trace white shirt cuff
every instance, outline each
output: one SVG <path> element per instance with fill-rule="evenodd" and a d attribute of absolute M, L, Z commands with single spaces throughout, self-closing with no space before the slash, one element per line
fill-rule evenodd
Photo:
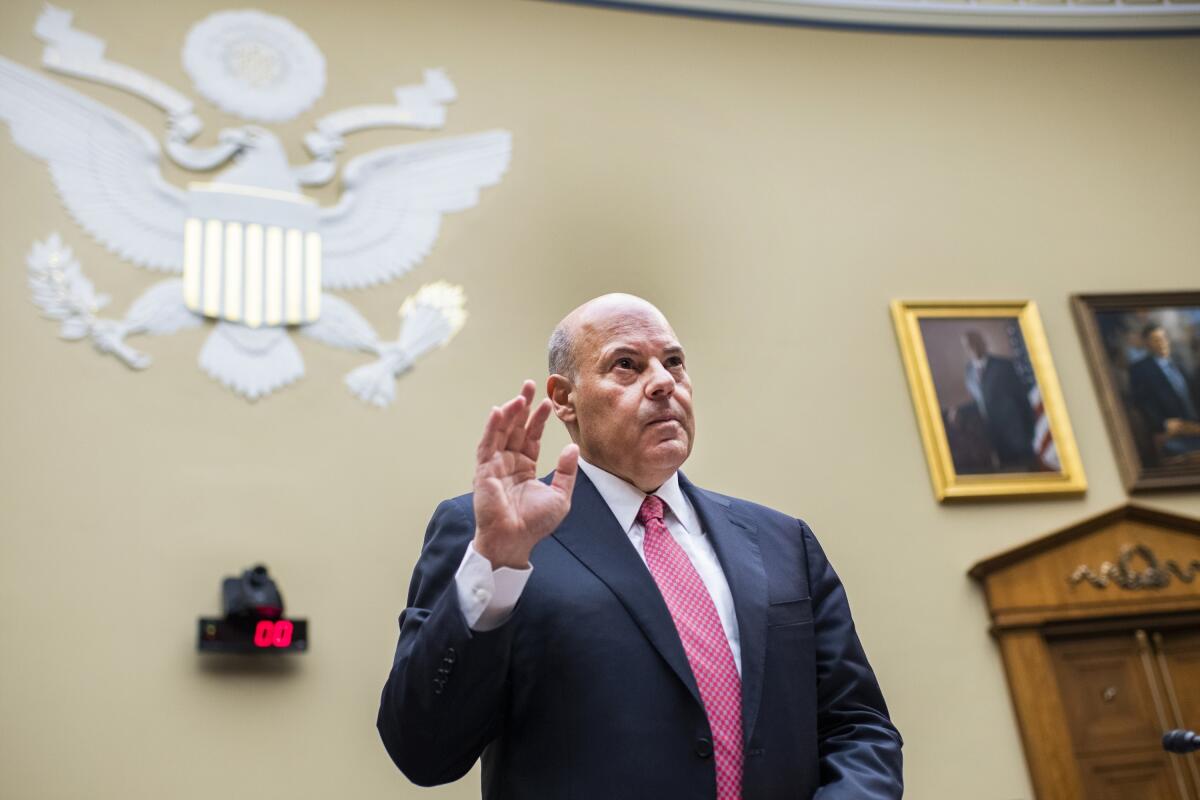
<path fill-rule="evenodd" d="M 506 567 L 493 570 L 490 561 L 475 550 L 472 541 L 469 545 L 455 576 L 456 589 L 460 607 L 468 627 L 475 631 L 484 632 L 495 629 L 506 622 L 514 609 L 532 572 L 532 565 L 522 570 Z"/>

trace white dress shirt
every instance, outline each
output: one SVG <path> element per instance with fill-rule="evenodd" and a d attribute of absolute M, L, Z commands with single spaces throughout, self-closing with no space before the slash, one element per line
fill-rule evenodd
<path fill-rule="evenodd" d="M 707 589 L 716 609 L 728 640 L 736 667 L 741 674 L 740 638 L 732 595 L 710 539 L 704 531 L 694 508 L 679 486 L 678 473 L 674 473 L 655 493 L 670 509 L 664 514 L 664 521 L 670 533 L 689 558 Z M 503 567 L 493 570 L 490 562 L 469 545 L 455 577 L 459 605 L 471 630 L 487 631 L 503 625 L 515 607 L 532 572 L 532 566 L 522 570 Z M 622 479 L 579 458 L 579 465 L 596 488 L 641 558 L 645 562 L 643 544 L 645 528 L 636 518 L 646 494 Z"/>

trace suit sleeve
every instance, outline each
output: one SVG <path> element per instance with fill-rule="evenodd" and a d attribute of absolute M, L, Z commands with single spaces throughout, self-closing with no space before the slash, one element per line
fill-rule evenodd
<path fill-rule="evenodd" d="M 466 774 L 502 727 L 513 626 L 508 623 L 488 632 L 471 631 L 460 608 L 454 575 L 474 534 L 474 524 L 456 499 L 440 503 L 429 524 L 423 549 L 410 583 L 408 605 L 400 617 L 400 634 L 393 665 L 382 692 L 377 726 L 386 749 L 397 766 L 412 782 L 426 787 L 456 780 Z"/>
<path fill-rule="evenodd" d="M 1013 396 L 1013 400 L 1017 407 L 1021 419 L 1022 427 L 1026 439 L 1032 447 L 1037 422 L 1033 407 L 1029 399 L 1030 387 L 1021 376 L 1014 365 L 1010 364 Z"/>
<path fill-rule="evenodd" d="M 809 527 L 801 522 L 806 551 L 814 617 L 817 676 L 817 714 L 820 781 L 814 800 L 892 800 L 903 795 L 901 736 L 891 721 L 882 693 L 856 632 L 843 586 Z"/>
<path fill-rule="evenodd" d="M 1141 412 L 1145 422 L 1151 433 L 1160 433 L 1165 432 L 1167 415 L 1159 401 L 1159 396 L 1153 385 L 1154 377 L 1152 370 L 1158 367 L 1151 367 L 1149 360 L 1143 360 L 1134 364 L 1129 371 L 1131 393 L 1134 406 Z"/>

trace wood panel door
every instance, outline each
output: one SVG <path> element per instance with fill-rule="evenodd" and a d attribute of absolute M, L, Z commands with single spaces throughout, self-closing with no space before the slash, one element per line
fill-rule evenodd
<path fill-rule="evenodd" d="M 1162 751 L 1161 734 L 1174 726 L 1161 670 L 1167 656 L 1157 657 L 1149 633 L 1143 629 L 1110 633 L 1047 637 L 1047 642 L 1085 795 L 1090 800 L 1200 800 L 1181 760 Z M 1192 687 L 1192 679 L 1181 676 L 1180 683 Z M 1181 641 L 1179 654 L 1190 653 Z"/>
<path fill-rule="evenodd" d="M 1167 711 L 1172 727 L 1200 731 L 1200 630 L 1166 629 L 1152 632 L 1151 640 L 1166 698 Z M 1186 770 L 1194 796 L 1200 797 L 1200 753 L 1174 756 Z"/>

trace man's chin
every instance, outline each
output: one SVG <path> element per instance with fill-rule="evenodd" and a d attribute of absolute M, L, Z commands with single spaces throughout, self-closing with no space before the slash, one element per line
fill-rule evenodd
<path fill-rule="evenodd" d="M 643 463 L 649 466 L 651 465 L 660 469 L 673 471 L 679 469 L 686 460 L 690 452 L 690 447 L 687 441 L 676 439 L 670 439 L 652 445 L 644 450 L 642 456 Z"/>

